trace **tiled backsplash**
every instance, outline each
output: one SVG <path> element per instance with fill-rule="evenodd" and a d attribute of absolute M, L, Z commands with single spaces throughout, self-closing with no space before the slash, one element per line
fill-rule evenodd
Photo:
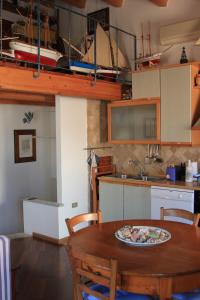
<path fill-rule="evenodd" d="M 144 159 L 147 155 L 148 145 L 114 145 L 106 143 L 102 143 L 100 140 L 102 139 L 102 133 L 100 128 L 105 128 L 105 121 L 100 113 L 100 101 L 94 101 L 90 100 L 92 101 L 88 101 L 88 147 L 99 147 L 110 146 L 113 148 L 107 149 L 103 149 L 95 150 L 97 155 L 103 156 L 106 155 L 112 155 L 117 168 L 117 172 L 122 172 L 130 174 L 136 174 L 140 171 L 136 167 L 128 164 L 129 159 L 138 159 L 144 165 Z M 160 175 L 165 173 L 166 167 L 169 163 L 181 164 L 179 163 L 184 162 L 190 159 L 194 161 L 198 161 L 200 167 L 200 147 L 173 147 L 163 146 L 161 148 L 160 155 L 163 159 L 163 163 L 157 163 L 153 162 L 150 164 L 145 164 L 145 169 L 148 175 Z"/>

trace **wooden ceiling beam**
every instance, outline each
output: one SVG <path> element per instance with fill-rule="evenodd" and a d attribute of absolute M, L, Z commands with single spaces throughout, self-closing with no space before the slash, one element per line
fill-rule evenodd
<path fill-rule="evenodd" d="M 123 4 L 123 0 L 102 0 L 105 2 L 109 4 L 110 5 L 117 7 L 121 7 Z"/>
<path fill-rule="evenodd" d="M 17 91 L 0 90 L 0 104 L 19 104 L 34 105 L 51 106 L 55 106 L 55 96 L 53 95 L 38 94 L 21 92 Z"/>
<path fill-rule="evenodd" d="M 166 7 L 168 2 L 168 0 L 149 0 L 158 6 L 162 7 Z"/>
<path fill-rule="evenodd" d="M 86 0 L 62 0 L 68 4 L 73 5 L 71 6 L 75 6 L 79 8 L 85 8 Z"/>

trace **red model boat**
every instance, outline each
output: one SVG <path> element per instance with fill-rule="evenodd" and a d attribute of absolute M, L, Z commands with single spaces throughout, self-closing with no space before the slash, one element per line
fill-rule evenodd
<path fill-rule="evenodd" d="M 32 63 L 37 63 L 38 61 L 38 47 L 24 42 L 18 41 L 10 41 L 9 45 L 11 50 L 9 53 L 3 53 L 19 60 L 26 61 Z M 42 47 L 40 49 L 40 62 L 42 65 L 46 65 L 54 67 L 56 67 L 56 62 L 57 64 L 58 59 L 62 57 L 62 54 L 58 51 Z"/>

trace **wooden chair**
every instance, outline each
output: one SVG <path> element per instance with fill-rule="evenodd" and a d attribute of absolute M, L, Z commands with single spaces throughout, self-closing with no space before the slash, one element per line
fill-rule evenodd
<path fill-rule="evenodd" d="M 161 207 L 160 210 L 160 219 L 163 220 L 164 220 L 164 217 L 167 216 L 180 217 L 178 218 L 186 219 L 192 221 L 194 226 L 198 226 L 200 218 L 200 214 L 195 214 L 189 211 L 181 209 L 177 209 L 171 208 L 166 209 L 163 207 Z"/>
<path fill-rule="evenodd" d="M 75 297 L 77 300 L 84 299 L 83 297 L 84 293 L 91 295 L 99 299 L 106 300 L 104 299 L 114 300 L 115 296 L 117 281 L 117 261 L 113 259 L 108 260 L 88 254 L 81 253 L 79 250 L 75 250 L 68 246 L 69 257 L 72 261 L 73 275 L 75 291 Z M 99 285 L 107 287 L 109 290 L 109 295 L 110 296 L 106 297 L 99 292 L 92 289 L 92 285 L 88 286 L 85 280 L 89 280 L 90 282 L 94 282 Z"/>
<path fill-rule="evenodd" d="M 88 300 L 91 296 L 96 297 L 93 299 L 110 300 L 132 300 L 136 299 L 147 300 L 153 299 L 149 296 L 136 294 L 123 291 L 117 290 L 117 288 L 120 284 L 120 277 L 118 273 L 118 264 L 116 259 L 107 259 L 95 256 L 90 254 L 86 254 L 74 249 L 67 244 L 67 249 L 71 263 L 73 274 L 74 300 L 82 300 L 80 299 Z M 88 282 L 90 283 L 88 286 Z"/>
<path fill-rule="evenodd" d="M 70 235 L 74 233 L 75 232 L 74 228 L 75 226 L 84 222 L 91 222 L 102 223 L 102 213 L 100 210 L 96 213 L 87 213 L 78 215 L 73 217 L 69 219 L 65 219 L 66 224 Z"/>

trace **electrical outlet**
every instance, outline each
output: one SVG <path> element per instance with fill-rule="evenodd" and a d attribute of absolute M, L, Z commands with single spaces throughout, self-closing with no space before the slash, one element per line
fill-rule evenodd
<path fill-rule="evenodd" d="M 78 207 L 78 202 L 73 202 L 72 204 L 72 208 L 74 208 Z"/>

